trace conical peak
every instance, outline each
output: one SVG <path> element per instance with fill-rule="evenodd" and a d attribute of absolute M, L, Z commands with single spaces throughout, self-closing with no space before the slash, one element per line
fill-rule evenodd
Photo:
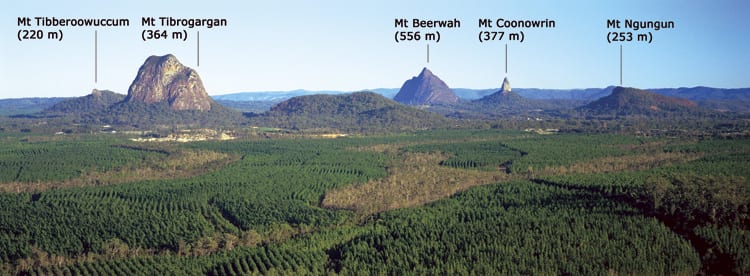
<path fill-rule="evenodd" d="M 453 103 L 458 102 L 458 98 L 447 85 L 447 84 L 425 67 L 422 70 L 419 75 L 411 78 L 404 83 L 398 93 L 394 96 L 394 100 L 403 104 L 416 105 L 440 103 Z"/>

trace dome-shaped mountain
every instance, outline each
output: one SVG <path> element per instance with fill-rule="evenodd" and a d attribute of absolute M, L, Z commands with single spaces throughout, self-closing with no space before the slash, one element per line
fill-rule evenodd
<path fill-rule="evenodd" d="M 289 115 L 321 115 L 325 114 L 336 115 L 345 115 L 354 114 L 397 105 L 398 104 L 378 94 L 371 92 L 358 92 L 354 93 L 341 95 L 329 95 L 323 94 L 294 97 L 278 104 L 271 108 L 271 112 Z"/>
<path fill-rule="evenodd" d="M 254 122 L 263 125 L 270 125 L 284 128 L 350 131 L 384 131 L 420 129 L 447 125 L 448 120 L 437 114 L 412 107 L 405 106 L 383 96 L 372 92 L 358 92 L 344 95 L 314 95 L 294 97 L 278 104 L 265 113 L 251 117 Z"/>
<path fill-rule="evenodd" d="M 418 105 L 442 103 L 455 103 L 459 101 L 459 99 L 451 89 L 439 78 L 426 68 L 423 69 L 419 75 L 408 80 L 404 83 L 398 93 L 394 96 L 394 100 L 403 104 L 412 105 Z"/>
<path fill-rule="evenodd" d="M 136 77 L 130 86 L 125 102 L 140 102 L 149 104 L 156 103 L 166 103 L 174 110 L 197 110 L 206 111 L 212 108 L 213 101 L 206 92 L 201 80 L 196 71 L 181 64 L 174 55 L 169 54 L 164 56 L 149 56 L 139 70 Z"/>
<path fill-rule="evenodd" d="M 607 114 L 628 115 L 641 115 L 678 112 L 688 112 L 697 110 L 697 104 L 689 100 L 661 95 L 649 91 L 626 87 L 615 87 L 610 95 L 604 97 L 590 103 L 580 108 L 580 110 L 594 114 Z"/>

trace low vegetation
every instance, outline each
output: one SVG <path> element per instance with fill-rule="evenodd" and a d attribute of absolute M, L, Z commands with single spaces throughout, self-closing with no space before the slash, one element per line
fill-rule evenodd
<path fill-rule="evenodd" d="M 322 206 L 326 208 L 354 210 L 363 215 L 367 215 L 394 209 L 417 206 L 443 198 L 475 186 L 488 184 L 512 178 L 504 172 L 470 171 L 448 167 L 439 164 L 448 158 L 438 154 L 418 153 L 405 153 L 399 157 L 403 159 L 393 163 L 389 166 L 387 177 L 370 181 L 362 184 L 344 187 L 326 192 L 325 196 L 322 201 Z"/>
<path fill-rule="evenodd" d="M 205 274 L 209 275 L 362 273 L 407 274 L 750 274 L 750 218 L 750 142 L 740 136 L 679 139 L 609 134 L 559 134 L 541 135 L 525 132 L 489 130 L 434 130 L 379 136 L 327 138 L 245 139 L 180 143 L 134 143 L 121 136 L 82 135 L 49 139 L 35 138 L 34 134 L 2 134 L 0 207 L 0 260 L 3 274 Z"/>

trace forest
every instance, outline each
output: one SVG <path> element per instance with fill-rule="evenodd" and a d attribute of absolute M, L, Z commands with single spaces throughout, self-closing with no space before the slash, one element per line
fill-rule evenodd
<path fill-rule="evenodd" d="M 392 274 L 701 274 L 748 275 L 750 271 L 750 142 L 746 136 L 696 135 L 655 135 L 611 133 L 564 133 L 541 134 L 531 131 L 463 128 L 325 138 L 314 135 L 246 131 L 244 136 L 228 141 L 164 142 L 134 142 L 134 134 L 74 133 L 60 136 L 0 131 L 0 274 L 37 275 L 85 275 Z"/>

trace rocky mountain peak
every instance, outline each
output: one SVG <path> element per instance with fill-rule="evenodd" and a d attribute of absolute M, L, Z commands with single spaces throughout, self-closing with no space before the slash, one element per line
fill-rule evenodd
<path fill-rule="evenodd" d="M 404 83 L 398 93 L 394 98 L 395 101 L 405 104 L 412 105 L 417 105 L 441 103 L 453 103 L 458 102 L 458 98 L 452 90 L 447 85 L 447 84 L 435 75 L 427 68 L 423 68 L 419 75 L 408 80 Z"/>
<path fill-rule="evenodd" d="M 433 74 L 428 68 L 424 67 L 423 68 L 421 72 L 420 72 L 419 76 L 423 77 L 434 76 Z"/>
<path fill-rule="evenodd" d="M 502 92 L 505 93 L 511 92 L 511 87 L 509 81 L 507 77 L 505 77 L 502 84 L 501 89 Z"/>
<path fill-rule="evenodd" d="M 181 64 L 174 55 L 169 54 L 162 56 L 149 56 L 139 70 L 136 77 L 130 86 L 126 101 L 137 101 L 145 103 L 168 103 L 171 109 L 176 110 L 197 110 L 206 111 L 211 109 L 212 100 L 206 92 L 198 73 L 194 70 Z"/>

